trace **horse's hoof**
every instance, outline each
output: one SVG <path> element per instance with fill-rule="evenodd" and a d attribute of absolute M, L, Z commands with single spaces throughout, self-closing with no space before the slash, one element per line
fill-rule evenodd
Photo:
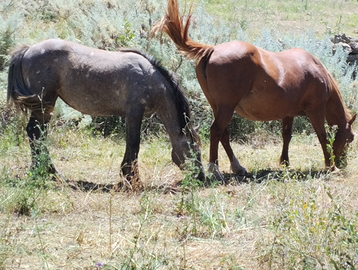
<path fill-rule="evenodd" d="M 233 170 L 234 173 L 239 176 L 245 176 L 249 173 L 247 171 L 244 167 L 241 167 L 240 170 L 234 170 L 236 171 Z"/>
<path fill-rule="evenodd" d="M 280 160 L 280 165 L 284 167 L 289 167 L 289 161 L 287 160 Z"/>
<path fill-rule="evenodd" d="M 240 165 L 239 161 L 235 158 L 231 163 L 231 169 L 233 172 L 235 174 L 239 176 L 243 176 L 247 175 L 247 171 L 244 167 Z"/>
<path fill-rule="evenodd" d="M 206 182 L 206 177 L 204 172 L 202 171 L 198 174 L 197 178 L 198 180 L 204 183 Z"/>
<path fill-rule="evenodd" d="M 123 183 L 122 181 L 118 183 L 118 184 L 114 186 L 114 190 L 115 192 L 124 191 L 129 191 L 140 192 L 144 190 L 144 186 L 142 180 L 141 182 L 140 178 L 134 176 L 126 175 L 123 180 Z"/>
<path fill-rule="evenodd" d="M 53 177 L 52 178 L 56 177 L 59 173 L 56 169 L 54 165 L 52 163 L 47 165 L 45 168 L 44 166 L 42 170 L 41 166 L 37 163 L 35 163 L 33 162 L 30 167 L 30 171 L 32 171 L 43 174 L 46 174 Z"/>
<path fill-rule="evenodd" d="M 222 184 L 225 180 L 223 175 L 219 172 L 214 172 L 216 173 L 212 173 L 207 177 L 206 182 L 207 183 L 212 183 L 216 181 L 218 182 L 222 182 Z"/>
<path fill-rule="evenodd" d="M 340 169 L 339 168 L 335 166 L 330 166 L 332 167 L 328 168 L 328 172 L 329 171 L 334 174 L 341 172 L 340 171 Z"/>
<path fill-rule="evenodd" d="M 222 182 L 224 182 L 224 177 L 221 173 L 219 169 L 219 166 L 217 164 L 213 163 L 209 163 L 209 169 L 208 169 L 211 174 L 212 175 L 208 177 L 210 178 L 217 181 Z"/>

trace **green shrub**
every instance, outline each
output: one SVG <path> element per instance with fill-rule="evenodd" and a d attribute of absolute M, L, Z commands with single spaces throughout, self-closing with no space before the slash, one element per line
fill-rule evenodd
<path fill-rule="evenodd" d="M 123 46 L 133 47 L 145 51 L 161 61 L 166 68 L 177 73 L 190 101 L 193 113 L 194 122 L 201 127 L 200 135 L 205 139 L 209 137 L 209 131 L 213 118 L 211 109 L 197 82 L 194 63 L 189 61 L 179 54 L 172 41 L 164 35 L 162 44 L 157 38 L 149 40 L 149 34 L 152 26 L 163 16 L 167 2 L 163 0 L 139 0 L 134 2 L 116 1 L 109 1 L 105 2 L 92 0 L 38 1 L 9 1 L 2 1 L 0 8 L 0 70 L 7 66 L 9 58 L 8 54 L 11 47 L 16 44 L 23 43 L 33 44 L 47 38 L 54 38 L 59 37 L 82 43 L 82 44 L 109 50 L 115 50 Z M 348 67 L 346 63 L 347 54 L 339 48 L 333 56 L 331 44 L 328 37 L 323 40 L 318 38 L 313 31 L 301 36 L 288 36 L 269 29 L 264 29 L 261 36 L 250 34 L 249 18 L 244 18 L 240 29 L 230 27 L 230 23 L 219 20 L 211 16 L 206 12 L 208 3 L 204 1 L 196 6 L 194 22 L 190 30 L 191 37 L 200 42 L 211 44 L 217 44 L 236 39 L 245 40 L 265 49 L 273 51 L 279 51 L 295 47 L 300 47 L 313 53 L 321 60 L 340 83 L 345 101 L 353 111 L 358 111 L 357 104 L 357 84 L 353 84 L 352 75 L 356 67 Z M 235 115 L 229 127 L 231 137 L 236 140 L 245 140 L 247 135 L 259 129 L 266 129 L 275 133 L 281 131 L 281 125 L 280 121 L 265 123 L 256 123 Z M 114 117 L 107 120 L 98 120 L 104 123 L 104 135 L 124 129 L 122 122 Z M 56 116 L 67 121 L 74 117 L 81 120 L 82 116 L 62 104 L 57 106 Z M 309 133 L 313 131 L 307 118 L 298 117 L 294 124 L 294 132 L 305 132 Z M 160 122 L 155 117 L 148 120 L 147 128 L 154 128 L 161 131 Z M 181 2 L 181 6 L 183 13 L 185 4 Z M 232 22 L 236 27 L 238 23 Z M 96 119 L 93 124 L 98 124 Z"/>

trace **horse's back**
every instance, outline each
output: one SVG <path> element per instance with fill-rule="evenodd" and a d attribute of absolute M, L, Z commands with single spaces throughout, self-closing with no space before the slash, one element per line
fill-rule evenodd
<path fill-rule="evenodd" d="M 281 52 L 271 52 L 257 47 L 249 43 L 241 41 L 234 41 L 215 46 L 206 68 L 206 75 L 207 89 L 203 89 L 209 99 L 215 100 L 216 104 L 222 103 L 226 106 L 235 106 L 237 112 L 248 119 L 265 121 L 281 119 L 285 117 L 303 114 L 306 109 L 313 110 L 319 106 L 323 106 L 328 99 L 329 91 L 327 84 L 328 80 L 327 71 L 320 61 L 310 53 L 302 49 L 293 49 Z"/>
<path fill-rule="evenodd" d="M 152 112 L 158 99 L 164 95 L 163 85 L 168 86 L 149 59 L 135 50 L 111 52 L 85 46 L 75 43 L 58 39 L 52 39 L 31 46 L 24 56 L 23 61 L 24 76 L 27 87 L 32 88 L 33 92 L 38 94 L 45 90 L 46 95 L 54 100 L 59 96 L 69 105 L 85 114 L 98 115 L 124 115 L 128 104 L 134 103 L 139 104 L 138 99 L 145 103 L 146 110 Z"/>
<path fill-rule="evenodd" d="M 280 52 L 273 52 L 265 50 L 243 41 L 232 41 L 227 43 L 223 43 L 215 46 L 212 54 L 208 62 L 209 68 L 215 67 L 216 74 L 221 68 L 220 76 L 222 77 L 226 73 L 226 77 L 231 76 L 237 77 L 239 73 L 241 78 L 247 73 L 254 74 L 250 76 L 257 76 L 261 73 L 265 73 L 273 79 L 275 80 L 278 85 L 285 82 L 285 79 L 290 82 L 298 81 L 299 82 L 303 80 L 302 76 L 309 74 L 317 78 L 326 76 L 326 70 L 320 61 L 312 54 L 300 48 L 295 48 Z M 295 76 L 300 78 L 292 81 L 289 76 L 293 77 Z M 232 69 L 229 73 L 226 69 Z M 214 76 L 214 71 L 211 75 Z"/>

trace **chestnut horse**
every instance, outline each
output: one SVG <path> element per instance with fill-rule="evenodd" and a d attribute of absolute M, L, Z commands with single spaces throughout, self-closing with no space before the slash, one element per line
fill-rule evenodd
<path fill-rule="evenodd" d="M 327 149 L 328 142 L 325 127 L 325 118 L 330 126 L 337 124 L 338 128 L 333 146 L 334 154 L 337 164 L 342 156 L 345 146 L 354 139 L 352 124 L 356 118 L 344 104 L 338 85 L 331 75 L 317 58 L 305 50 L 296 48 L 277 53 L 264 50 L 246 42 L 240 41 L 234 41 L 213 46 L 199 43 L 191 39 L 188 34 L 192 14 L 190 10 L 185 24 L 179 10 L 178 0 L 168 0 L 168 12 L 153 29 L 153 33 L 164 32 L 173 40 L 179 50 L 190 59 L 196 60 L 196 72 L 199 83 L 213 111 L 215 119 L 211 127 L 209 170 L 220 180 L 224 180 L 218 166 L 218 143 L 221 142 L 230 160 L 233 172 L 239 175 L 246 175 L 246 169 L 242 167 L 234 154 L 229 142 L 228 125 L 235 111 L 240 115 L 250 120 L 261 121 L 282 120 L 283 148 L 280 160 L 282 164 L 289 165 L 288 149 L 292 134 L 293 117 L 301 115 L 308 116 L 316 132 L 323 151 L 326 166 L 330 167 L 334 165 Z"/>
<path fill-rule="evenodd" d="M 140 141 L 140 133 L 143 116 L 157 113 L 163 122 L 168 133 L 173 147 L 172 158 L 175 163 L 182 168 L 187 158 L 192 158 L 198 169 L 198 178 L 204 181 L 205 177 L 201 162 L 200 139 L 191 125 L 189 105 L 181 86 L 172 74 L 167 71 L 154 59 L 135 50 L 127 49 L 116 52 L 111 52 L 87 47 L 71 42 L 58 39 L 52 39 L 34 45 L 30 47 L 25 45 L 13 52 L 9 70 L 8 83 L 8 100 L 12 100 L 19 110 L 32 112 L 26 129 L 32 150 L 32 162 L 34 166 L 39 165 L 39 157 L 43 154 L 48 155 L 48 150 L 40 143 L 44 136 L 58 97 L 73 108 L 85 114 L 96 116 L 105 116 L 109 115 L 122 116 L 126 118 L 126 149 L 122 164 L 122 172 L 130 181 L 134 179 L 140 183 L 138 175 L 137 161 Z M 55 173 L 56 171 L 49 157 L 47 163 L 49 172 Z"/>

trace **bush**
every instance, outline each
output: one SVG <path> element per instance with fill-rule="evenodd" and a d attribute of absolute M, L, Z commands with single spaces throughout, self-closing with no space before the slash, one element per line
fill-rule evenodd
<path fill-rule="evenodd" d="M 191 104 L 195 123 L 201 127 L 201 135 L 207 139 L 213 118 L 211 109 L 206 100 L 197 81 L 194 64 L 179 54 L 172 41 L 164 34 L 162 45 L 158 39 L 149 39 L 149 33 L 153 24 L 162 17 L 166 6 L 166 0 L 139 0 L 134 2 L 82 0 L 76 1 L 71 0 L 59 1 L 13 1 L 7 0 L 0 3 L 0 71 L 7 65 L 9 58 L 8 54 L 11 47 L 15 44 L 24 43 L 33 44 L 47 38 L 55 38 L 59 37 L 81 43 L 85 45 L 110 50 L 114 50 L 124 46 L 136 48 L 151 54 L 157 59 L 169 70 L 176 71 L 186 91 Z M 250 35 L 249 28 L 235 30 L 209 16 L 206 12 L 205 1 L 198 5 L 194 17 L 194 22 L 190 30 L 191 37 L 200 42 L 211 44 L 218 44 L 235 39 L 239 39 L 251 42 L 255 45 L 271 51 L 279 51 L 295 47 L 301 47 L 313 53 L 321 60 L 337 79 L 341 85 L 343 95 L 348 106 L 354 111 L 358 111 L 357 104 L 357 84 L 353 84 L 352 75 L 355 67 L 348 67 L 346 63 L 347 54 L 339 48 L 333 56 L 329 38 L 321 40 L 312 32 L 300 37 L 284 36 L 271 30 L 263 30 L 261 37 L 254 39 Z M 229 127 L 231 137 L 236 140 L 246 140 L 247 135 L 258 129 L 266 129 L 275 133 L 281 131 L 281 125 L 280 121 L 265 123 L 260 122 L 256 123 L 235 115 Z M 124 130 L 123 121 L 113 117 L 106 120 L 94 120 L 95 127 L 100 122 L 105 135 L 114 132 Z M 80 119 L 82 116 L 62 104 L 58 106 L 56 116 L 68 120 L 72 118 Z M 294 124 L 294 132 L 313 132 L 307 118 L 298 117 Z M 153 128 L 163 131 L 156 117 L 147 120 L 146 128 Z"/>

